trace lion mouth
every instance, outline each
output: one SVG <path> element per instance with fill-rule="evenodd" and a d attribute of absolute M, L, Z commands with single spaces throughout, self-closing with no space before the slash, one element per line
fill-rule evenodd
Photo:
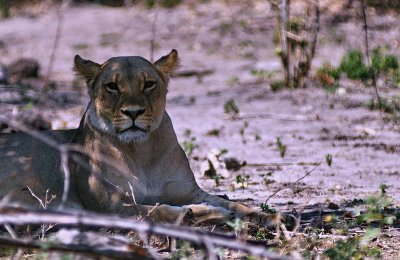
<path fill-rule="evenodd" d="M 137 131 L 146 132 L 146 130 L 141 128 L 134 125 L 121 131 L 119 131 L 119 134 L 121 134 L 128 131 L 139 132 Z"/>

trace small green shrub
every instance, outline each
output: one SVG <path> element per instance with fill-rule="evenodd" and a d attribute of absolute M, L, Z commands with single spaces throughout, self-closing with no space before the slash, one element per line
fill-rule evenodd
<path fill-rule="evenodd" d="M 225 102 L 224 106 L 224 110 L 225 114 L 229 115 L 234 116 L 238 115 L 240 111 L 234 100 L 234 99 L 230 98 L 227 102 Z"/>
<path fill-rule="evenodd" d="M 333 157 L 332 154 L 326 154 L 325 159 L 326 159 L 326 163 L 330 168 L 331 166 L 333 161 Z"/>
<path fill-rule="evenodd" d="M 281 157 L 284 158 L 286 154 L 287 148 L 287 146 L 283 144 L 280 138 L 278 138 L 280 137 L 276 138 L 276 144 L 279 151 Z"/>
<path fill-rule="evenodd" d="M 243 176 L 241 175 L 237 175 L 236 178 L 236 182 L 244 192 L 244 189 L 248 186 L 248 182 L 250 178 L 250 176 L 248 175 Z"/>
<path fill-rule="evenodd" d="M 393 55 L 389 54 L 386 54 L 384 49 L 381 47 L 377 47 L 372 51 L 371 60 L 371 66 L 374 72 L 378 74 L 381 73 L 392 73 L 398 69 L 399 67 L 399 62 L 397 57 Z"/>
<path fill-rule="evenodd" d="M 281 80 L 277 80 L 279 81 L 274 81 L 270 83 L 271 90 L 275 92 L 276 91 L 280 90 L 286 87 L 285 81 Z"/>
<path fill-rule="evenodd" d="M 369 68 L 365 65 L 364 60 L 364 56 L 360 50 L 351 50 L 343 56 L 340 63 L 339 70 L 345 74 L 349 79 L 360 80 L 365 81 L 371 78 L 371 72 Z"/>
<path fill-rule="evenodd" d="M 261 203 L 260 206 L 261 211 L 265 213 L 274 214 L 276 213 L 276 210 L 272 208 L 266 203 Z"/>
<path fill-rule="evenodd" d="M 380 98 L 380 100 L 379 100 L 375 98 L 367 102 L 366 106 L 371 110 L 379 110 L 386 113 L 392 114 L 396 114 L 400 113 L 400 97 L 393 97 L 389 98 Z"/>

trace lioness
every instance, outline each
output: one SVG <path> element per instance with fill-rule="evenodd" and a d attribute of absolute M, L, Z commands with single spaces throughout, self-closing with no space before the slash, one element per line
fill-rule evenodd
<path fill-rule="evenodd" d="M 276 216 L 258 212 L 240 204 L 209 194 L 201 189 L 197 184 L 184 152 L 178 143 L 170 118 L 165 110 L 168 81 L 171 74 L 178 66 L 179 61 L 177 51 L 173 50 L 153 64 L 139 56 L 113 57 L 101 65 L 92 61 L 83 59 L 77 55 L 74 59 L 74 69 L 78 75 L 86 79 L 91 100 L 77 130 L 47 131 L 41 133 L 63 144 L 67 143 L 80 145 L 85 153 L 73 153 L 75 159 L 69 161 L 71 180 L 66 206 L 107 213 L 115 213 L 125 215 L 144 215 L 157 220 L 173 221 L 184 211 L 189 211 L 195 219 L 226 219 L 239 217 L 265 225 L 274 225 Z M 57 198 L 48 205 L 55 207 L 60 204 L 64 185 L 64 176 L 60 168 L 60 152 L 24 133 L 0 134 L 0 198 L 6 196 L 11 200 L 30 205 L 40 205 L 32 193 L 43 200 L 47 190 Z M 99 154 L 113 160 L 118 167 L 102 160 Z"/>

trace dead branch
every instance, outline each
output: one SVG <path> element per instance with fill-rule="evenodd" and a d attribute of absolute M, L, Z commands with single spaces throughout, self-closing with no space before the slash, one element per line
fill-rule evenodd
<path fill-rule="evenodd" d="M 30 209 L 24 208 L 17 205 L 7 205 L 0 208 L 0 225 L 10 224 L 17 225 L 52 223 L 73 227 L 84 228 L 102 227 L 103 228 L 115 228 L 121 230 L 135 230 L 140 233 L 145 233 L 163 235 L 192 241 L 201 244 L 210 243 L 214 246 L 220 246 L 242 251 L 255 256 L 264 257 L 270 259 L 289 259 L 288 257 L 275 254 L 266 250 L 265 246 L 254 245 L 248 242 L 232 239 L 232 236 L 220 233 L 213 233 L 182 226 L 177 226 L 169 224 L 157 224 L 134 220 L 131 218 L 125 218 L 109 215 L 105 215 L 83 212 L 61 211 Z"/>
<path fill-rule="evenodd" d="M 181 70 L 176 72 L 171 76 L 176 77 L 190 77 L 195 76 L 199 82 L 201 82 L 203 77 L 214 73 L 216 71 L 212 69 L 205 69 L 203 70 Z"/>
<path fill-rule="evenodd" d="M 150 257 L 146 250 L 146 249 L 135 246 L 131 244 L 127 244 L 124 246 L 128 249 L 125 251 L 120 251 L 114 250 L 107 248 L 104 249 L 98 245 L 92 246 L 85 243 L 75 244 L 77 243 L 63 243 L 59 241 L 50 243 L 47 241 L 44 242 L 42 241 L 26 239 L 17 239 L 5 237 L 0 237 L 0 245 L 4 246 L 8 246 L 22 248 L 43 249 L 41 250 L 50 251 L 67 252 L 82 253 L 87 255 L 100 256 L 111 257 L 117 259 L 150 259 Z"/>
<path fill-rule="evenodd" d="M 313 169 L 309 171 L 304 175 L 293 183 L 288 186 L 284 187 L 283 187 L 279 189 L 268 197 L 265 202 L 266 203 L 274 196 L 281 191 L 288 188 L 293 187 L 300 181 L 305 178 L 313 172 L 320 166 L 322 162 L 319 162 Z"/>
<path fill-rule="evenodd" d="M 361 8 L 364 26 L 363 28 L 364 30 L 364 39 L 365 49 L 368 65 L 371 66 L 371 62 L 370 55 L 369 47 L 368 28 L 366 12 L 366 8 L 364 0 L 360 0 L 361 4 Z M 382 102 L 378 89 L 376 79 L 376 74 L 374 70 L 372 70 L 372 82 L 375 92 L 379 106 L 383 105 L 382 104 Z"/>
<path fill-rule="evenodd" d="M 215 70 L 211 69 L 206 69 L 202 70 L 182 70 L 178 71 L 173 74 L 173 77 L 189 77 L 193 76 L 200 77 L 211 74 L 215 72 Z"/>

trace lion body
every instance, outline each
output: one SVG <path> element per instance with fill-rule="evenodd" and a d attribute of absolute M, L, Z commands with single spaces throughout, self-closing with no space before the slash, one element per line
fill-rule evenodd
<path fill-rule="evenodd" d="M 0 134 L 0 197 L 32 206 L 40 206 L 37 198 L 45 199 L 46 193 L 57 196 L 48 206 L 53 207 L 60 205 L 107 213 L 116 213 L 125 215 L 146 214 L 155 219 L 171 221 L 177 218 L 182 212 L 182 206 L 190 208 L 194 216 L 204 220 L 211 218 L 229 219 L 235 216 L 249 218 L 264 224 L 272 224 L 274 216 L 257 212 L 240 204 L 211 195 L 202 190 L 197 184 L 185 154 L 179 144 L 169 116 L 165 110 L 168 76 L 178 65 L 177 51 L 173 51 L 153 64 L 140 57 L 122 57 L 112 58 L 102 65 L 75 57 L 75 70 L 87 80 L 91 100 L 78 128 L 73 130 L 39 132 L 59 144 L 80 146 L 82 150 L 68 153 L 67 173 L 61 163 L 61 154 L 59 150 L 41 142 L 24 133 Z M 69 178 L 67 201 L 62 203 L 61 199 L 65 194 L 64 185 Z M 161 206 L 154 208 L 157 203 Z"/>

